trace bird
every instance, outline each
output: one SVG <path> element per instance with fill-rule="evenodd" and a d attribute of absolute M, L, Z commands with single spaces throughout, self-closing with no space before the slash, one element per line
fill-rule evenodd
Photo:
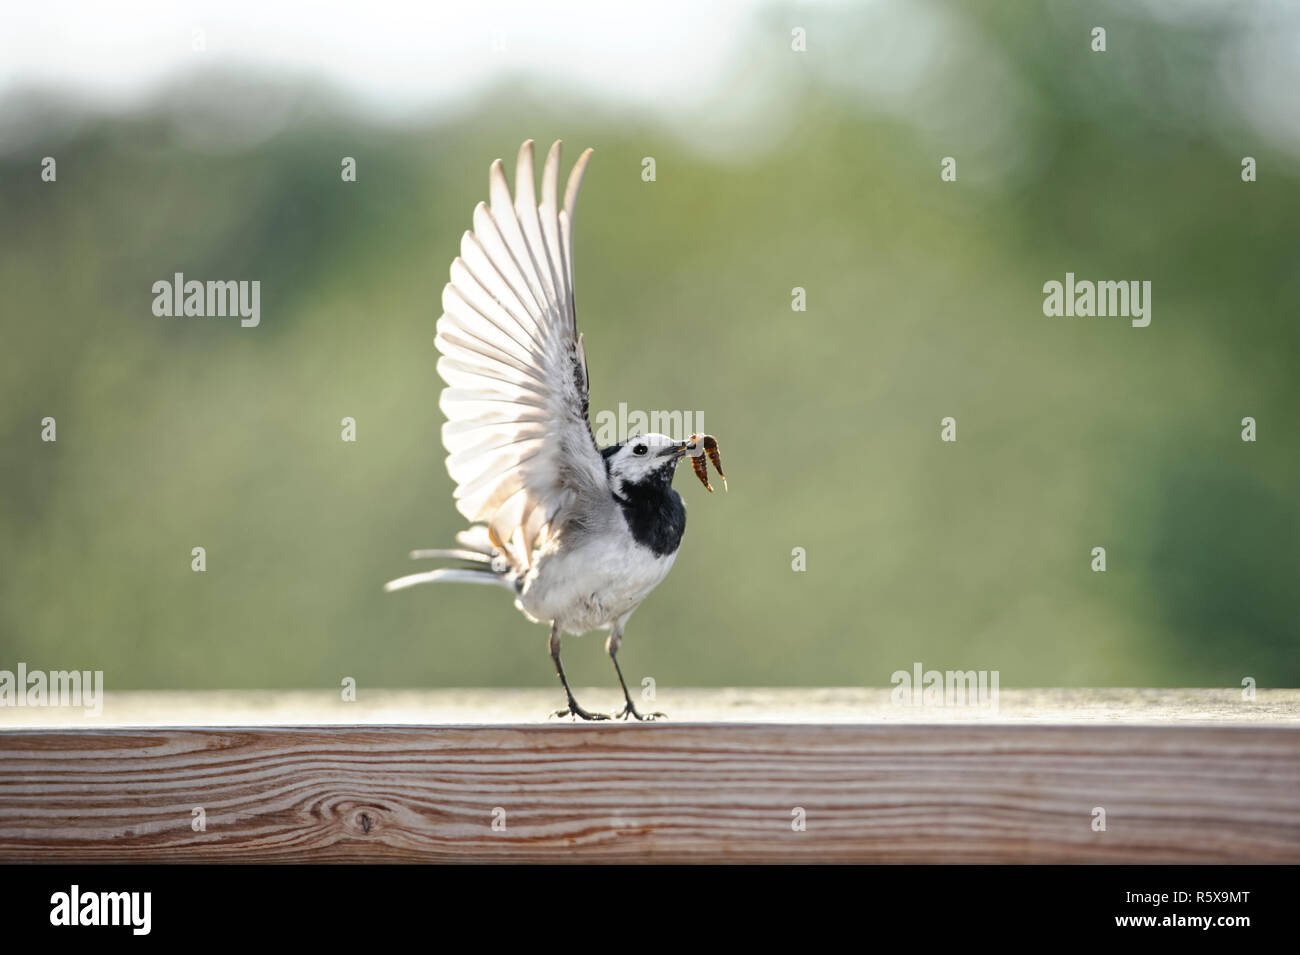
<path fill-rule="evenodd" d="M 436 325 L 437 371 L 445 383 L 439 404 L 446 417 L 441 434 L 457 507 L 471 525 L 456 535 L 458 547 L 414 550 L 410 557 L 457 560 L 457 565 L 402 576 L 384 585 L 389 592 L 427 583 L 471 583 L 498 586 L 513 592 L 517 609 L 530 621 L 550 626 L 548 649 L 567 702 L 553 718 L 662 720 L 664 713 L 642 713 L 634 703 L 617 657 L 630 616 L 667 576 L 676 559 L 686 527 L 686 508 L 672 482 L 678 464 L 691 457 L 698 477 L 710 491 L 701 455 L 707 453 L 722 476 L 716 441 L 707 435 L 678 440 L 659 433 L 634 434 L 611 446 L 599 448 L 589 417 L 590 378 L 575 303 L 573 228 L 579 191 L 593 149 L 584 150 L 569 174 L 562 199 L 559 190 L 561 141 L 553 143 L 543 165 L 539 202 L 534 181 L 534 142 L 528 139 L 519 150 L 512 196 L 500 158 L 490 164 L 488 202 L 478 202 L 441 296 L 443 312 Z M 606 645 L 625 699 L 621 712 L 590 712 L 577 702 L 561 661 L 561 638 L 606 629 Z"/>

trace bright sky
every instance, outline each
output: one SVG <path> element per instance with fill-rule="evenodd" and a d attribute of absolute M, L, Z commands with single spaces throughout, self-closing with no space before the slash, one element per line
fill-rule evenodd
<path fill-rule="evenodd" d="M 171 77 L 201 65 L 256 65 L 260 70 L 325 77 L 387 115 L 448 102 L 508 71 L 555 77 L 558 86 L 576 85 L 643 102 L 678 99 L 711 85 L 729 61 L 755 6 L 749 3 L 658 0 L 644 5 L 604 0 L 568 2 L 395 2 L 391 0 L 324 0 L 312 3 L 274 3 L 267 0 L 117 0 L 105 3 L 6 0 L 0 42 L 0 93 L 21 86 L 56 87 L 115 106 L 139 101 Z"/>
<path fill-rule="evenodd" d="M 705 141 L 774 136 L 782 120 L 770 91 L 750 82 L 744 65 L 765 54 L 789 49 L 789 27 L 808 27 L 807 68 L 859 93 L 864 109 L 895 114 L 932 132 L 936 141 L 989 142 L 1003 150 L 1023 111 L 1034 108 L 1019 78 L 965 18 L 962 3 L 919 0 L 819 0 L 775 4 L 760 0 L 428 0 L 325 0 L 275 3 L 270 0 L 0 0 L 0 95 L 31 88 L 64 92 L 84 106 L 120 107 L 144 103 L 168 83 L 205 66 L 329 82 L 376 118 L 396 119 L 428 109 L 453 109 L 490 82 L 516 74 L 547 78 L 549 86 L 654 109 L 682 126 L 706 130 Z M 1300 153 L 1300 3 L 1211 0 L 1137 0 L 1132 12 L 1159 20 L 1215 21 L 1226 17 L 1245 27 L 1215 65 L 1218 87 L 1211 110 L 1226 128 L 1243 118 L 1261 138 Z M 947 93 L 956 84 L 986 90 L 979 111 L 957 104 Z M 1203 110 L 1202 89 L 1189 89 L 1190 109 Z M 1112 25 L 1112 43 L 1123 45 L 1122 21 Z M 1046 8 L 1060 16 L 1070 3 L 1053 3 Z"/>

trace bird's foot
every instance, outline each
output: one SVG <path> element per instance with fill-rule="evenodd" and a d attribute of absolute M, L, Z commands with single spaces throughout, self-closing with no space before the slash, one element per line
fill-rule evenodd
<path fill-rule="evenodd" d="M 595 720 L 606 720 L 611 719 L 607 714 L 587 711 L 582 707 L 571 697 L 569 701 L 569 706 L 555 711 L 550 714 L 550 718 L 561 718 L 567 716 L 590 721 Z"/>
<path fill-rule="evenodd" d="M 644 714 L 637 710 L 630 700 L 628 700 L 621 712 L 613 714 L 613 718 L 626 720 L 630 717 L 640 721 L 653 721 L 667 719 L 666 713 L 658 712 L 652 712 Z"/>

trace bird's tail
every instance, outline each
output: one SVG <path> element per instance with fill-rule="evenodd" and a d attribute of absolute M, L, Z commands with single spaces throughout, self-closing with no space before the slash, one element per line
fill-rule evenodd
<path fill-rule="evenodd" d="M 470 583 L 495 585 L 513 589 L 509 564 L 491 543 L 485 527 L 475 526 L 456 535 L 461 547 L 446 549 L 426 549 L 411 551 L 411 559 L 441 558 L 461 561 L 475 566 L 446 567 L 404 576 L 387 582 L 383 588 L 388 593 L 426 583 Z"/>

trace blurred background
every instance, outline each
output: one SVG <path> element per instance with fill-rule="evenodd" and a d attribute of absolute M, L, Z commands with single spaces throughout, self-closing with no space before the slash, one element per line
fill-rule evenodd
<path fill-rule="evenodd" d="M 594 145 L 575 230 L 578 304 L 593 381 L 593 407 L 698 411 L 720 441 L 732 491 L 711 496 L 683 471 L 689 527 L 675 570 L 630 623 L 622 657 L 630 678 L 672 685 L 886 685 L 897 668 L 1000 669 L 1002 686 L 1276 686 L 1300 683 L 1300 434 L 1300 190 L 1300 9 L 1269 3 L 1114 3 L 608 4 L 322 5 L 224 3 L 24 6 L 7 11 L 0 66 L 0 667 L 104 669 L 108 688 L 325 687 L 554 685 L 543 627 L 527 623 L 497 589 L 431 587 L 385 596 L 382 582 L 412 570 L 410 548 L 447 546 L 462 526 L 443 464 L 433 341 L 441 289 L 495 157 L 512 160 L 523 138 L 566 141 L 565 165 Z M 154 317 L 152 284 L 174 274 L 261 282 L 261 323 Z M 1152 281 L 1152 322 L 1043 316 L 1043 285 L 1078 278 Z M 614 685 L 601 634 L 566 642 L 566 665 L 576 685 Z M 939 441 L 944 416 L 957 419 L 958 442 Z M 957 159 L 957 182 L 940 181 L 942 157 Z M 1242 183 L 1242 157 L 1258 161 L 1258 182 Z M 41 442 L 43 417 L 57 419 L 57 443 Z M 1092 27 L 1107 28 L 1107 52 L 1092 52 Z M 1258 442 L 1240 440 L 1244 416 L 1258 421 Z M 340 440 L 342 417 L 356 418 L 356 443 Z M 342 157 L 356 158 L 357 182 L 341 181 Z M 207 572 L 191 571 L 192 547 L 206 548 Z M 1090 570 L 1095 546 L 1107 548 L 1107 572 Z M 806 288 L 807 311 L 791 311 L 792 288 Z M 45 156 L 57 159 L 57 181 L 41 181 Z M 806 549 L 806 572 L 792 571 L 793 548 Z"/>

